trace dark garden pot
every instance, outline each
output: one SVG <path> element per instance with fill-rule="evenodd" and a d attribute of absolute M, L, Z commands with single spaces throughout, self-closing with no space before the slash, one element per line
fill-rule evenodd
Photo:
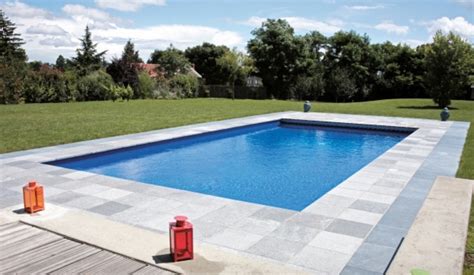
<path fill-rule="evenodd" d="M 447 121 L 450 116 L 450 115 L 449 111 L 447 107 L 446 107 L 441 111 L 440 116 L 442 121 Z"/>
<path fill-rule="evenodd" d="M 305 101 L 304 106 L 304 112 L 309 112 L 311 108 L 311 103 L 309 101 Z"/>

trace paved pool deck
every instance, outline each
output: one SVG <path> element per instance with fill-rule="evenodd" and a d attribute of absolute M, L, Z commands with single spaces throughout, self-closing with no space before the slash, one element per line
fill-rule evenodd
<path fill-rule="evenodd" d="M 0 208 L 11 209 L 21 206 L 21 187 L 29 180 L 34 179 L 45 186 L 46 201 L 71 209 L 79 209 L 99 215 L 104 218 L 152 230 L 166 234 L 169 221 L 177 214 L 187 215 L 194 224 L 196 241 L 234 251 L 242 255 L 253 256 L 319 274 L 383 274 L 402 237 L 406 235 L 437 176 L 455 176 L 469 126 L 468 122 L 443 122 L 434 120 L 371 116 L 317 113 L 283 112 L 186 126 L 36 149 L 0 155 Z M 414 128 L 413 133 L 369 164 L 307 207 L 302 211 L 293 211 L 141 183 L 43 164 L 44 162 L 197 134 L 281 119 L 298 120 L 324 125 L 333 124 L 369 129 L 374 128 L 398 129 L 403 128 Z"/>

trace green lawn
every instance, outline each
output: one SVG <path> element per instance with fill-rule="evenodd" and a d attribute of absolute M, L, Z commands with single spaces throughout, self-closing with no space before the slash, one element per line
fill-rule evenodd
<path fill-rule="evenodd" d="M 139 132 L 194 123 L 282 111 L 295 110 L 302 110 L 302 102 L 267 100 L 263 101 L 249 100 L 208 99 L 189 99 L 185 100 L 141 100 L 126 102 L 97 102 L 50 104 L 6 105 L 0 106 L 0 153 L 15 151 L 45 146 Z M 439 111 L 429 99 L 397 99 L 355 103 L 313 103 L 313 111 L 326 112 L 376 115 L 439 119 Z M 471 127 L 467 139 L 457 176 L 463 178 L 474 179 L 474 127 Z M 469 121 L 474 124 L 474 101 L 453 101 L 451 113 L 451 120 Z M 471 221 L 470 234 L 467 245 L 467 250 L 472 260 L 467 263 L 472 268 L 465 271 L 474 273 L 474 210 L 471 214 Z"/>

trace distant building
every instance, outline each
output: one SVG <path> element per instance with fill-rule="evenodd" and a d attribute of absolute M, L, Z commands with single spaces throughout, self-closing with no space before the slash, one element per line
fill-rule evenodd
<path fill-rule="evenodd" d="M 263 85 L 262 78 L 255 76 L 248 76 L 246 80 L 246 86 L 249 87 L 262 87 Z"/>
<path fill-rule="evenodd" d="M 149 76 L 155 78 L 159 76 L 161 76 L 164 74 L 158 73 L 160 72 L 156 69 L 159 67 L 159 64 L 153 64 L 139 63 L 135 63 L 135 64 L 139 70 L 147 72 Z"/>
<path fill-rule="evenodd" d="M 139 70 L 146 71 L 150 77 L 156 78 L 157 77 L 162 77 L 164 73 L 161 73 L 159 69 L 160 65 L 159 64 L 141 63 L 135 63 L 135 64 Z M 188 68 L 186 74 L 188 74 L 196 77 L 197 78 L 202 78 L 202 76 L 194 69 L 194 65 L 189 67 Z"/>

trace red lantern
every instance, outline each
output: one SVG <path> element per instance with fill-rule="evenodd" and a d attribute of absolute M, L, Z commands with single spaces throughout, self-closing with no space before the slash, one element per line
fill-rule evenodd
<path fill-rule="evenodd" d="M 179 261 L 184 260 L 193 259 L 193 227 L 191 223 L 187 221 L 187 217 L 183 216 L 175 216 L 175 222 L 170 222 L 169 232 L 170 234 L 170 253 L 172 256 L 174 261 Z"/>
<path fill-rule="evenodd" d="M 38 184 L 34 181 L 30 181 L 27 185 L 23 187 L 24 208 L 27 213 L 32 213 L 44 210 L 44 197 L 43 186 L 42 186 Z"/>

